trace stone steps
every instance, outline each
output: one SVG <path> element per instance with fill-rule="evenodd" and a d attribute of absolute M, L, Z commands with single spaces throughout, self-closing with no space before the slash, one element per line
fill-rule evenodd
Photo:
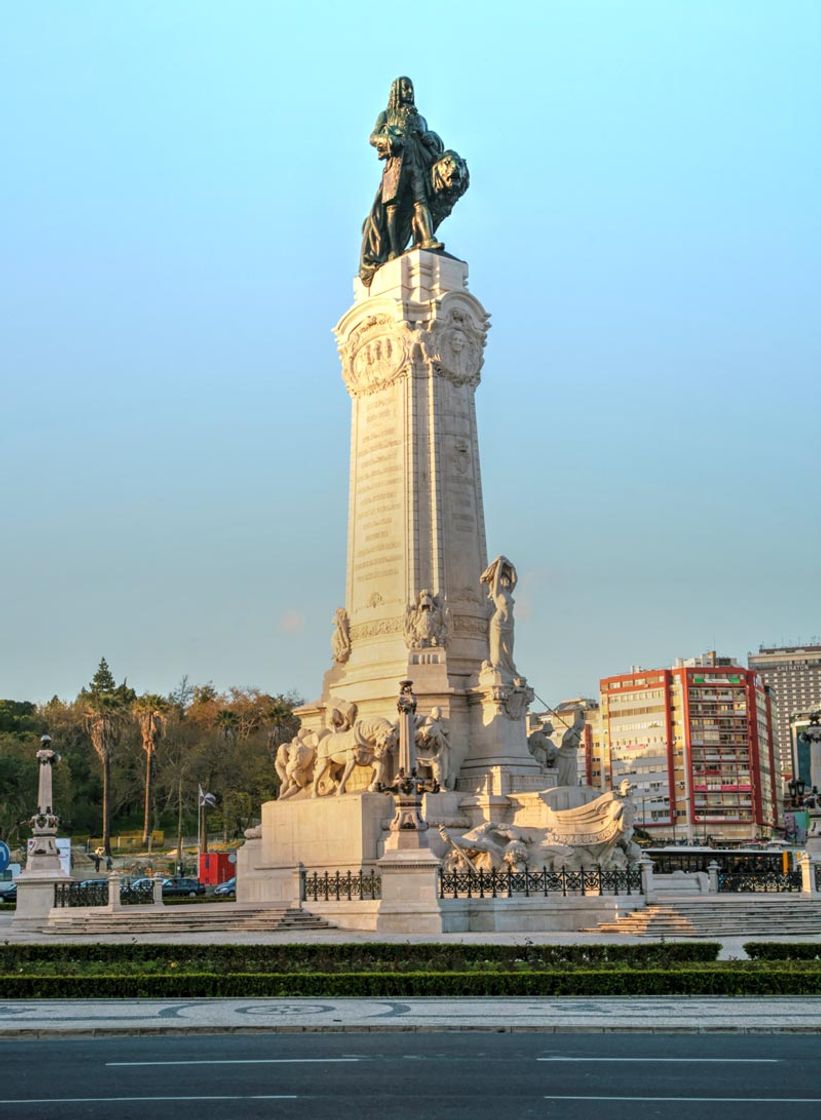
<path fill-rule="evenodd" d="M 269 932 L 308 931 L 335 928 L 324 919 L 307 911 L 286 906 L 230 909 L 228 903 L 217 913 L 202 913 L 202 907 L 175 907 L 153 912 L 142 911 L 130 913 L 128 907 L 114 913 L 107 911 L 74 913 L 68 908 L 61 914 L 52 916 L 44 932 L 51 934 L 101 934 L 110 933 L 151 934 L 227 932 Z"/>
<path fill-rule="evenodd" d="M 717 938 L 735 936 L 809 935 L 821 933 L 821 900 L 772 895 L 760 896 L 732 898 L 679 899 L 662 904 L 654 903 L 614 921 L 602 923 L 587 932 L 628 934 L 633 936 Z"/>

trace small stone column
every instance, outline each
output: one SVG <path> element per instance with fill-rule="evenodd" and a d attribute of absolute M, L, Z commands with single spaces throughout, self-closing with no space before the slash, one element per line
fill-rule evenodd
<path fill-rule="evenodd" d="M 646 901 L 651 901 L 654 894 L 654 865 L 652 860 L 647 856 L 643 855 L 639 861 L 639 867 L 641 875 L 642 887 Z"/>
<path fill-rule="evenodd" d="M 720 866 L 716 860 L 711 860 L 708 865 L 707 869 L 709 884 L 709 893 L 719 894 L 719 876 Z"/>
<path fill-rule="evenodd" d="M 121 898 L 120 894 L 121 876 L 118 871 L 113 871 L 107 876 L 108 884 L 108 902 L 107 907 L 109 911 L 119 911 L 121 908 Z"/>
<path fill-rule="evenodd" d="M 815 897 L 818 893 L 816 883 L 816 867 L 821 860 L 815 859 L 811 853 L 807 852 L 803 852 L 798 857 L 798 862 L 801 873 L 802 883 L 802 893 L 808 895 Z"/>
<path fill-rule="evenodd" d="M 161 876 L 154 876 L 152 887 L 153 895 L 153 903 L 156 907 L 164 905 L 162 889 L 163 880 Z"/>

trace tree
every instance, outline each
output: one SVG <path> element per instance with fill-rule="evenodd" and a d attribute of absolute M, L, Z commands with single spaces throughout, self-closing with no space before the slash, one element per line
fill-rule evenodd
<path fill-rule="evenodd" d="M 155 764 L 155 754 L 158 742 L 163 737 L 166 728 L 169 704 L 164 698 L 154 694 L 143 694 L 133 702 L 132 711 L 137 721 L 140 733 L 142 748 L 146 756 L 143 837 L 143 844 L 150 848 L 153 786 L 152 781 Z"/>
<path fill-rule="evenodd" d="M 86 725 L 91 742 L 101 764 L 103 790 L 102 795 L 102 844 L 107 856 L 111 854 L 110 841 L 111 806 L 111 758 L 120 740 L 126 715 L 135 698 L 135 692 L 128 687 L 125 680 L 118 687 L 104 657 L 100 663 L 88 688 L 82 691 L 81 696 L 84 702 Z"/>

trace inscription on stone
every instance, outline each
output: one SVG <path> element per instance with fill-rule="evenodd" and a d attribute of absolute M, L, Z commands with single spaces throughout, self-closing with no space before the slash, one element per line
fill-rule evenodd
<path fill-rule="evenodd" d="M 354 500 L 356 511 L 354 526 L 354 571 L 361 590 L 355 593 L 354 610 L 367 607 L 373 596 L 372 586 L 375 582 L 388 598 L 402 598 L 403 586 L 382 588 L 379 581 L 393 581 L 401 572 L 401 561 L 404 554 L 403 501 L 405 474 L 401 420 L 402 396 L 398 386 L 391 386 L 370 396 L 360 397 L 355 407 L 359 408 L 356 441 L 356 472 L 354 478 Z"/>

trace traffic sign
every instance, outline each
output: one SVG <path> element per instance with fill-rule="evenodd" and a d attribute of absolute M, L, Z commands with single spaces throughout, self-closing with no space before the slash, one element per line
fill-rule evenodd
<path fill-rule="evenodd" d="M 0 841 L 0 871 L 5 871 L 11 861 L 11 852 L 6 842 Z"/>

